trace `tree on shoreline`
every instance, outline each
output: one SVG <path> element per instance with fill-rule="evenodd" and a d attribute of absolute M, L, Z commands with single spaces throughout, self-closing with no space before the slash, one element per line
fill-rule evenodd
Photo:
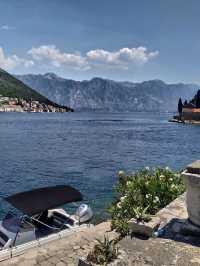
<path fill-rule="evenodd" d="M 196 108 L 200 108 L 200 91 L 199 89 L 196 95 Z"/>
<path fill-rule="evenodd" d="M 178 109 L 180 120 L 182 116 L 182 111 L 183 107 L 182 100 L 183 99 L 179 98 L 178 105 Z"/>

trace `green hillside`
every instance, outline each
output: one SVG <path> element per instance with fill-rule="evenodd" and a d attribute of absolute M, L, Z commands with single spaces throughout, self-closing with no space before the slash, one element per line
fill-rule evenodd
<path fill-rule="evenodd" d="M 59 105 L 49 100 L 45 97 L 39 93 L 29 87 L 22 82 L 17 79 L 5 71 L 0 68 L 0 95 L 13 98 L 23 99 L 27 101 L 31 100 L 34 101 L 39 101 L 40 103 L 44 103 L 48 105 L 51 105 L 56 107 L 60 107 Z M 71 110 L 70 108 L 66 107 L 66 109 Z"/>

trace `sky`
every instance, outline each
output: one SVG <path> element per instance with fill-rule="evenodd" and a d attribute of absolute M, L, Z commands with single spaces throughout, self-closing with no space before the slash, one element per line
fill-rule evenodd
<path fill-rule="evenodd" d="M 19 74 L 53 72 L 63 77 L 78 80 L 90 79 L 97 76 L 116 80 L 141 81 L 153 79 L 161 79 L 169 83 L 179 82 L 200 83 L 200 0 L 194 0 L 86 0 L 0 0 L 0 67 L 12 73 Z"/>

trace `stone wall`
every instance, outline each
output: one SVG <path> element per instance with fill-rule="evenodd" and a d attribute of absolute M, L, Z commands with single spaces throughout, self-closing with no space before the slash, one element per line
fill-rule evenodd
<path fill-rule="evenodd" d="M 193 120 L 200 121 L 200 109 L 194 108 L 195 109 L 189 108 L 183 108 L 182 114 L 182 118 L 185 120 Z"/>

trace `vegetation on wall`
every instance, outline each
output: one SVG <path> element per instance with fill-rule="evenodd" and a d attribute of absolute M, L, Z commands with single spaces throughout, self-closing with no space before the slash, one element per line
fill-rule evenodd
<path fill-rule="evenodd" d="M 135 173 L 130 175 L 128 175 L 123 172 L 119 171 L 119 179 L 118 183 L 116 187 L 117 197 L 113 203 L 109 210 L 111 215 L 111 221 L 113 229 L 115 229 L 123 235 L 128 234 L 128 222 L 131 218 L 135 218 L 139 222 L 143 221 L 144 222 L 149 220 L 151 216 L 160 210 L 185 191 L 185 187 L 181 177 L 179 173 L 175 173 L 168 168 L 159 168 L 149 169 L 148 167 Z"/>

